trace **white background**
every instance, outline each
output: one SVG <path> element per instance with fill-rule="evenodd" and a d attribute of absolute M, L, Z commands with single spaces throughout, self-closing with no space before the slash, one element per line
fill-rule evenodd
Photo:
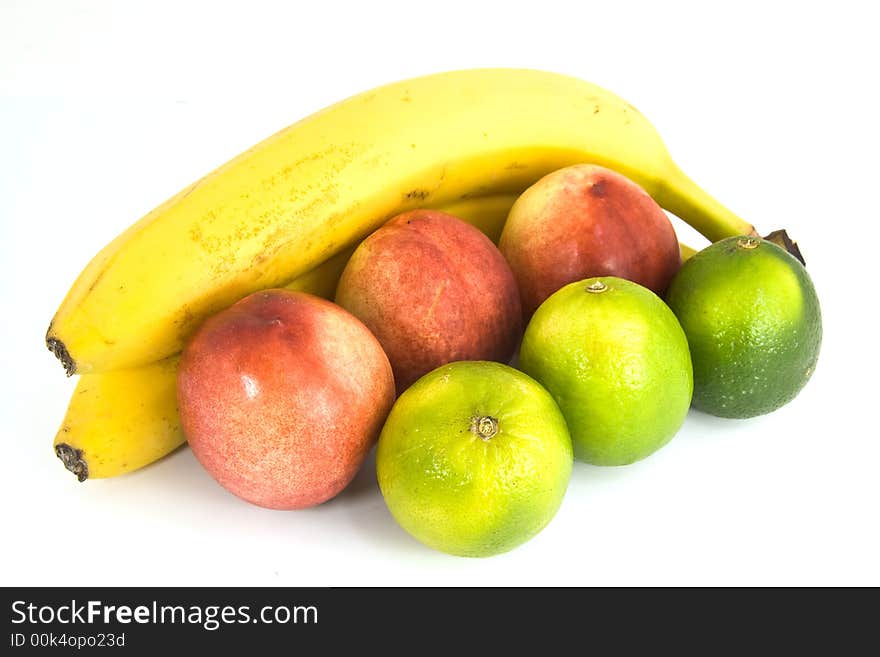
<path fill-rule="evenodd" d="M 878 152 L 877 41 L 867 2 L 755 3 L 608 2 L 502 2 L 220 3 L 0 0 L 0 292 L 2 537 L 0 541 L 0 584 L 235 585 L 549 584 L 553 585 L 880 584 L 878 517 L 880 454 L 877 327 Z M 505 555 L 482 561 L 450 557 L 422 547 L 395 525 L 376 486 L 372 460 L 340 498 L 312 510 L 279 513 L 250 506 L 220 489 L 185 449 L 137 474 L 79 485 L 53 456 L 51 444 L 73 387 L 42 343 L 48 321 L 78 272 L 101 246 L 152 207 L 227 159 L 286 125 L 334 101 L 380 84 L 435 71 L 479 66 L 526 66 L 573 74 L 607 87 L 630 101 L 653 120 L 680 165 L 710 192 L 764 231 L 786 226 L 802 247 L 823 305 L 825 338 L 817 372 L 800 397 L 774 414 L 747 421 L 722 420 L 693 412 L 673 442 L 643 463 L 611 470 L 576 464 L 567 498 L 553 523 L 533 541 Z"/>

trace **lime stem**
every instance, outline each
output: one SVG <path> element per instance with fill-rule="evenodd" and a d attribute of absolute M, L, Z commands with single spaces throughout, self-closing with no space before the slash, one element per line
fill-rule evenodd
<path fill-rule="evenodd" d="M 498 422 L 496 418 L 489 416 L 474 416 L 471 421 L 471 431 L 484 441 L 488 441 L 498 433 Z"/>

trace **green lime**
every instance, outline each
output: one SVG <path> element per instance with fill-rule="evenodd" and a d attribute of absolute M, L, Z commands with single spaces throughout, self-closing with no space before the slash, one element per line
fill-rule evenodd
<path fill-rule="evenodd" d="M 526 329 L 520 353 L 519 367 L 545 386 L 556 400 L 567 422 L 577 459 L 596 465 L 625 465 L 646 457 L 667 443 L 683 424 L 690 403 L 693 385 L 691 362 L 686 338 L 673 313 L 653 292 L 635 283 L 614 277 L 600 277 L 569 284 L 552 295 L 539 307 Z"/>
<path fill-rule="evenodd" d="M 809 275 L 798 260 L 775 244 L 756 237 L 731 237 L 711 245 L 686 262 L 670 285 L 666 297 L 688 337 L 694 365 L 694 407 L 714 415 L 733 418 L 747 418 L 771 412 L 793 399 L 805 385 L 815 368 L 821 343 L 822 329 L 819 301 Z"/>
<path fill-rule="evenodd" d="M 406 390 L 395 403 L 380 436 L 376 458 L 378 481 L 387 504 L 396 521 L 419 541 L 438 550 L 459 556 L 484 557 L 506 552 L 533 537 L 550 522 L 559 507 L 569 482 L 573 459 L 571 443 L 565 421 L 551 396 L 537 383 L 520 372 L 499 363 L 461 360 L 431 371 Z"/>

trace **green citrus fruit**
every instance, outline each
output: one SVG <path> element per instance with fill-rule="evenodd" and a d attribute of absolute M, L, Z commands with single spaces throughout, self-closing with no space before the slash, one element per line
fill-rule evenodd
<path fill-rule="evenodd" d="M 773 411 L 793 399 L 804 386 L 815 368 L 821 343 L 822 329 L 819 301 L 809 275 L 797 259 L 773 243 L 754 237 L 731 237 L 711 245 L 690 259 L 680 270 L 667 291 L 667 302 L 676 314 L 689 340 L 694 366 L 694 407 L 714 415 L 733 418 L 753 417 Z"/>
<path fill-rule="evenodd" d="M 646 457 L 667 443 L 676 433 L 686 417 L 693 389 L 692 368 L 686 338 L 673 313 L 653 292 L 635 283 L 614 277 L 598 277 L 569 284 L 552 295 L 538 309 L 526 329 L 520 352 L 519 367 L 545 386 L 556 400 L 568 424 L 576 458 L 597 465 L 625 465 Z"/>
<path fill-rule="evenodd" d="M 461 361 L 440 367 L 425 375 L 402 394 L 393 407 L 380 436 L 376 458 L 379 485 L 391 513 L 401 526 L 418 540 L 438 550 L 459 556 L 484 557 L 506 552 L 531 538 L 549 523 L 559 507 L 569 481 L 573 459 L 571 443 L 565 421 L 552 397 L 536 381 L 503 364 L 478 361 Z"/>

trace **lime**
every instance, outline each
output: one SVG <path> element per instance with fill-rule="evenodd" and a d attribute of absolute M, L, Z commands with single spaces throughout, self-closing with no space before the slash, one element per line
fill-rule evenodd
<path fill-rule="evenodd" d="M 499 363 L 476 361 L 458 361 L 431 371 L 406 390 L 394 405 L 381 434 L 376 455 L 378 482 L 390 511 L 400 525 L 422 543 L 441 551 L 460 556 L 484 557 L 506 552 L 535 536 L 555 515 L 568 485 L 573 463 L 572 447 L 565 421 L 552 397 L 540 385 L 522 373 Z"/>
<path fill-rule="evenodd" d="M 814 370 L 820 348 L 822 329 L 819 303 L 811 280 L 802 264 L 783 249 L 768 241 L 755 237 L 731 237 L 709 246 L 688 261 L 671 282 L 666 298 L 688 337 L 694 365 L 694 407 L 714 415 L 733 418 L 751 417 L 771 412 L 793 399 L 804 386 Z"/>
<path fill-rule="evenodd" d="M 646 457 L 667 443 L 683 424 L 690 403 L 693 385 L 691 362 L 686 338 L 673 313 L 653 292 L 635 283 L 614 277 L 598 277 L 569 284 L 552 295 L 539 307 L 526 329 L 520 353 L 519 367 L 545 386 L 556 400 L 568 424 L 576 458 L 597 465 L 625 465 Z"/>

